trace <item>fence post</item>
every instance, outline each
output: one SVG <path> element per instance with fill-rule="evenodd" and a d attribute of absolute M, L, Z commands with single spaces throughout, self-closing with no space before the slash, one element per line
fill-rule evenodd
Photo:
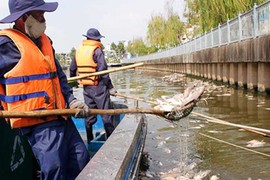
<path fill-rule="evenodd" d="M 229 44 L 231 40 L 230 39 L 230 26 L 229 19 L 227 19 L 227 32 L 228 40 L 227 44 Z"/>
<path fill-rule="evenodd" d="M 208 33 L 204 32 L 205 44 L 205 45 L 204 49 L 208 48 L 207 45 L 207 38 L 206 34 Z"/>
<path fill-rule="evenodd" d="M 253 15 L 254 29 L 254 38 L 256 38 L 258 34 L 258 21 L 257 8 L 256 10 L 257 6 L 255 2 L 254 4 L 253 11 Z"/>
<path fill-rule="evenodd" d="M 242 39 L 242 24 L 241 15 L 239 12 L 238 16 L 238 20 L 239 30 L 239 41 L 243 40 Z"/>
<path fill-rule="evenodd" d="M 218 46 L 220 46 L 221 42 L 221 30 L 220 26 L 221 26 L 219 22 L 218 27 Z"/>
<path fill-rule="evenodd" d="M 214 43 L 213 42 L 214 38 L 213 31 L 213 30 L 212 27 L 210 32 L 211 34 L 211 48 L 212 48 Z"/>

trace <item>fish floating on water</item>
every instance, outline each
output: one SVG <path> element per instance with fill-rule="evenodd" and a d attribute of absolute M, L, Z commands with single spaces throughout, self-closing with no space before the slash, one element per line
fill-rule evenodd
<path fill-rule="evenodd" d="M 252 140 L 250 141 L 248 141 L 246 147 L 253 147 L 251 148 L 261 147 L 265 145 L 265 142 L 264 141 Z"/>

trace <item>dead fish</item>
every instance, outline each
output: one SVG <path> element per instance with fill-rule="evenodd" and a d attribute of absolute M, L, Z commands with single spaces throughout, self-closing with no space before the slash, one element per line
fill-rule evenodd
<path fill-rule="evenodd" d="M 215 134 L 222 133 L 221 131 L 210 130 L 207 132 Z"/>
<path fill-rule="evenodd" d="M 197 87 L 192 90 L 187 98 L 184 99 L 183 102 L 182 106 L 179 107 L 182 107 L 199 98 L 203 93 L 205 88 L 204 86 L 199 86 L 201 87 Z"/>
<path fill-rule="evenodd" d="M 166 111 L 170 111 L 174 109 L 175 108 L 181 108 L 195 100 L 199 99 L 199 98 L 203 93 L 205 89 L 205 87 L 203 86 L 196 87 L 192 89 L 190 86 L 188 87 L 187 87 L 183 94 L 176 96 L 178 95 L 173 96 L 173 98 L 169 98 L 166 96 L 162 96 L 162 99 L 158 99 L 156 100 L 159 105 L 153 108 Z"/>
<path fill-rule="evenodd" d="M 178 106 L 180 106 L 184 103 L 180 100 L 179 100 L 172 98 L 170 98 L 166 100 L 169 104 L 172 104 Z"/>
<path fill-rule="evenodd" d="M 159 140 L 164 139 L 159 135 L 154 138 L 152 139 L 156 140 Z"/>
<path fill-rule="evenodd" d="M 161 179 L 164 180 L 168 180 L 172 179 L 177 180 L 201 180 L 205 178 L 211 171 L 209 170 L 202 171 L 196 172 L 196 170 L 195 168 L 197 164 L 196 163 L 192 163 L 188 165 L 189 164 L 180 163 L 179 167 L 175 168 L 172 169 L 167 172 L 160 172 L 159 174 Z"/>
<path fill-rule="evenodd" d="M 156 106 L 155 105 L 154 109 L 160 109 L 158 110 L 168 111 L 168 112 L 172 110 L 175 106 L 168 104 L 164 104 Z"/>
<path fill-rule="evenodd" d="M 155 147 L 159 148 L 165 145 L 163 144 L 166 144 L 166 141 L 162 141 Z"/>
<path fill-rule="evenodd" d="M 251 148 L 261 147 L 265 145 L 265 143 L 262 139 L 262 141 L 254 140 L 250 140 L 252 141 L 248 141 L 246 147 L 253 147 Z"/>
<path fill-rule="evenodd" d="M 170 154 L 171 152 L 172 151 L 168 148 L 164 148 L 164 152 L 167 152 L 165 153 Z"/>
<path fill-rule="evenodd" d="M 232 95 L 228 93 L 224 93 L 226 94 L 216 95 L 219 96 L 230 96 Z"/>
<path fill-rule="evenodd" d="M 219 180 L 219 177 L 215 175 L 212 175 L 209 180 Z"/>
<path fill-rule="evenodd" d="M 204 171 L 200 171 L 194 176 L 194 180 L 201 180 L 205 178 L 211 171 L 210 170 L 206 170 Z"/>
<path fill-rule="evenodd" d="M 191 93 L 192 89 L 192 88 L 193 87 L 189 86 L 184 90 L 183 97 L 185 98 Z"/>

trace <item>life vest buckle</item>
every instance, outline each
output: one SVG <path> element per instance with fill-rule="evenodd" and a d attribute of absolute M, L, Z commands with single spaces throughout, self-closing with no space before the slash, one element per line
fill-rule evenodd
<path fill-rule="evenodd" d="M 49 96 L 44 96 L 44 103 L 49 104 L 50 103 Z"/>
<path fill-rule="evenodd" d="M 22 82 L 28 82 L 29 80 L 29 76 L 23 76 L 22 78 Z"/>
<path fill-rule="evenodd" d="M 27 99 L 27 95 L 23 94 L 19 96 L 19 100 L 23 100 Z"/>
<path fill-rule="evenodd" d="M 50 78 L 52 78 L 52 79 L 57 77 L 57 76 L 56 72 L 50 72 Z"/>

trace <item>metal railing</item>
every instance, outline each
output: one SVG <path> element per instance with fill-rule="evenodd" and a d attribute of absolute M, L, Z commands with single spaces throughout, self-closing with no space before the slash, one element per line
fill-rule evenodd
<path fill-rule="evenodd" d="M 259 36 L 265 35 L 270 33 L 270 1 L 265 2 L 265 3 L 258 6 L 255 3 L 253 9 L 243 14 L 239 14 L 237 18 L 227 21 L 227 23 L 220 25 L 216 28 L 211 30 L 211 31 L 201 35 L 185 43 L 172 48 L 167 49 L 159 52 L 143 56 L 136 57 L 129 59 L 124 59 L 121 61 L 125 63 L 130 62 L 137 62 L 157 59 L 174 56 L 191 53 L 205 49 L 210 48 L 216 47 L 239 41 L 245 40 L 246 39 L 255 38 Z"/>

